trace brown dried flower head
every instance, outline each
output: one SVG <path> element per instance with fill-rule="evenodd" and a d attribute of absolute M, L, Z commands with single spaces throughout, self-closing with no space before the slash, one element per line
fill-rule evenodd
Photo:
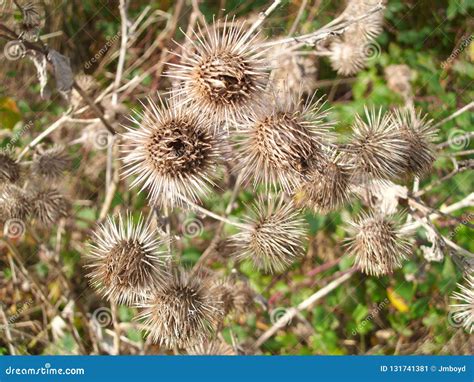
<path fill-rule="evenodd" d="M 203 194 L 209 191 L 221 151 L 218 136 L 211 131 L 210 122 L 201 114 L 194 113 L 190 109 L 172 102 L 158 106 L 150 99 L 150 106 L 145 108 L 145 114 L 136 116 L 141 118 L 141 123 L 133 116 L 132 121 L 139 125 L 138 129 L 127 128 L 128 132 L 124 136 L 126 143 L 123 150 L 125 167 L 124 176 L 136 176 L 130 187 L 140 186 L 148 191 L 150 202 L 161 206 L 166 205 L 184 205 L 183 198 L 195 201 Z"/>
<path fill-rule="evenodd" d="M 33 158 L 32 169 L 32 173 L 49 179 L 57 179 L 69 168 L 71 164 L 71 160 L 64 147 L 60 146 L 55 146 L 51 148 L 39 153 L 35 153 Z"/>
<path fill-rule="evenodd" d="M 237 354 L 232 347 L 223 341 L 214 340 L 212 341 L 207 341 L 198 344 L 186 350 L 189 355 L 221 355 L 228 356 L 237 355 Z"/>
<path fill-rule="evenodd" d="M 299 217 L 299 212 L 294 206 L 292 202 L 287 203 L 281 198 L 276 201 L 270 197 L 267 203 L 261 197 L 254 207 L 253 216 L 247 217 L 248 228 L 233 236 L 231 239 L 236 249 L 238 260 L 251 260 L 255 267 L 265 272 L 281 272 L 288 268 L 295 260 L 304 254 L 303 250 L 302 239 L 304 232 L 304 221 Z"/>
<path fill-rule="evenodd" d="M 195 275 L 191 275 L 180 269 L 174 269 L 164 283 L 152 292 L 144 306 L 144 310 L 138 317 L 145 320 L 145 324 L 153 341 L 168 348 L 187 348 L 206 341 L 215 330 L 223 318 L 222 306 L 215 289 L 210 281 L 199 277 Z"/>
<path fill-rule="evenodd" d="M 19 180 L 21 174 L 20 165 L 6 153 L 0 153 L 0 183 L 9 182 L 14 183 Z"/>
<path fill-rule="evenodd" d="M 41 223 L 48 227 L 52 226 L 58 223 L 58 220 L 67 216 L 70 208 L 70 204 L 66 197 L 57 190 L 56 188 L 48 186 L 41 186 L 33 191 L 31 199 L 32 211 L 33 216 Z"/>
<path fill-rule="evenodd" d="M 466 285 L 458 284 L 459 290 L 460 291 L 452 293 L 452 297 L 459 302 L 456 304 L 452 304 L 451 307 L 454 314 L 452 318 L 456 324 L 460 323 L 469 333 L 474 333 L 474 275 L 471 274 L 466 276 L 465 281 Z"/>
<path fill-rule="evenodd" d="M 397 221 L 401 218 L 398 216 L 385 216 L 377 212 L 372 212 L 368 214 L 364 212 L 357 221 L 350 223 L 349 231 L 351 236 L 348 242 L 348 247 L 349 253 L 355 257 L 355 264 L 361 271 L 367 274 L 379 277 L 383 275 L 392 273 L 395 269 L 400 268 L 404 259 L 410 254 L 410 246 L 400 230 Z"/>
<path fill-rule="evenodd" d="M 206 26 L 204 32 L 200 29 L 191 36 L 186 36 L 189 47 L 183 46 L 184 55 L 178 55 L 181 59 L 181 64 L 171 64 L 175 68 L 167 75 L 183 81 L 183 86 L 176 91 L 181 98 L 181 102 L 190 103 L 195 110 L 212 118 L 217 122 L 223 121 L 227 122 L 239 120 L 254 108 L 262 96 L 267 78 L 268 65 L 264 57 L 266 52 L 258 43 L 257 34 L 248 35 L 245 30 L 245 23 L 237 22 L 234 18 L 229 23 L 226 18 L 223 23 L 219 20 L 210 27 Z"/>
<path fill-rule="evenodd" d="M 129 214 L 125 219 L 120 214 L 117 219 L 110 218 L 95 231 L 87 266 L 90 270 L 88 276 L 93 287 L 105 298 L 116 303 L 130 305 L 143 302 L 147 298 L 147 294 L 156 288 L 166 276 L 164 268 L 168 255 L 160 249 L 164 241 L 157 238 L 157 233 L 150 224 L 146 225 L 141 215 L 136 225 Z"/>
<path fill-rule="evenodd" d="M 303 103 L 300 97 L 292 97 L 274 94 L 270 104 L 255 112 L 250 113 L 239 127 L 236 148 L 238 152 L 237 158 L 238 162 L 236 170 L 242 173 L 244 179 L 253 180 L 254 186 L 263 183 L 268 190 L 272 186 L 281 185 L 284 190 L 289 193 L 300 184 L 302 175 L 308 168 L 310 159 L 320 154 L 324 142 L 331 137 L 330 130 L 331 124 L 324 121 L 328 113 L 323 110 L 324 104 L 321 99 L 314 102 L 314 95 L 308 102 Z"/>
<path fill-rule="evenodd" d="M 366 52 L 361 45 L 349 41 L 345 41 L 342 39 L 338 39 L 331 43 L 329 50 L 330 52 L 329 58 L 333 69 L 339 74 L 343 76 L 348 76 L 354 74 L 365 68 L 367 57 Z"/>
<path fill-rule="evenodd" d="M 248 313 L 252 308 L 255 294 L 251 288 L 244 281 L 235 281 L 229 278 L 217 279 L 214 283 L 217 295 L 222 304 L 223 311 L 225 316 L 231 312 L 235 311 L 237 313 Z"/>
<path fill-rule="evenodd" d="M 328 148 L 324 156 L 313 162 L 304 176 L 304 180 L 295 195 L 295 199 L 299 205 L 308 207 L 317 213 L 327 213 L 335 210 L 340 207 L 349 199 L 350 193 L 350 184 L 352 173 L 348 165 L 344 163 L 342 155 L 335 150 Z"/>
<path fill-rule="evenodd" d="M 359 175 L 364 178 L 389 179 L 397 178 L 404 173 L 405 165 L 408 155 L 408 149 L 404 140 L 401 138 L 400 133 L 393 122 L 391 115 L 387 113 L 383 115 L 381 108 L 377 113 L 374 108 L 370 110 L 365 107 L 366 123 L 358 114 L 353 127 L 352 140 L 348 145 L 348 149 L 350 156 L 350 163 Z"/>
<path fill-rule="evenodd" d="M 11 184 L 3 184 L 0 188 L 0 220 L 17 219 L 24 220 L 28 217 L 31 212 L 31 200 L 30 195 L 18 186 Z"/>
<path fill-rule="evenodd" d="M 433 142 L 436 138 L 437 130 L 432 125 L 432 120 L 427 120 L 426 115 L 422 117 L 421 112 L 417 114 L 413 108 L 401 109 L 395 111 L 394 121 L 399 131 L 400 135 L 406 146 L 408 151 L 408 156 L 405 165 L 405 172 L 412 174 L 418 177 L 422 177 L 430 171 L 435 160 L 435 156 Z"/>

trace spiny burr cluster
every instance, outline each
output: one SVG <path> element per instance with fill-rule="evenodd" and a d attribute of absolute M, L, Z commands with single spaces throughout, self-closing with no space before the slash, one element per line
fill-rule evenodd
<path fill-rule="evenodd" d="M 364 68 L 368 59 L 373 55 L 378 53 L 378 47 L 373 40 L 381 33 L 383 21 L 383 12 L 377 12 L 361 20 L 348 26 L 342 36 L 336 37 L 329 47 L 329 57 L 332 67 L 340 74 L 346 76 L 354 74 L 358 72 Z M 341 15 L 340 18 L 344 21 L 352 20 L 364 16 L 372 9 L 383 2 L 379 0 L 348 0 L 346 8 Z"/>
<path fill-rule="evenodd" d="M 246 219 L 239 221 L 219 217 L 240 230 L 229 238 L 233 251 L 232 260 L 237 263 L 248 261 L 264 273 L 282 272 L 304 256 L 304 240 L 306 229 L 302 215 L 305 209 L 324 214 L 336 211 L 357 196 L 353 189 L 375 182 L 387 182 L 425 174 L 434 160 L 432 143 L 435 133 L 428 120 L 410 108 L 388 112 L 367 107 L 363 116 L 356 115 L 349 141 L 342 144 L 334 129 L 336 124 L 326 103 L 301 85 L 296 93 L 294 87 L 272 82 L 271 58 L 256 34 L 247 32 L 244 23 L 225 20 L 190 32 L 168 74 L 174 83 L 168 100 L 159 97 L 159 105 L 150 98 L 143 112 L 134 114 L 130 119 L 134 126 L 128 126 L 121 145 L 124 178 L 131 179 L 130 187 L 146 192 L 152 212 L 167 211 L 177 207 L 206 209 L 196 205 L 215 188 L 221 185 L 219 177 L 223 163 L 240 179 L 238 185 L 252 184 L 254 192 L 263 191 Z M 229 353 L 212 336 L 221 328 L 227 315 L 247 313 L 253 306 L 255 292 L 243 281 L 218 277 L 208 268 L 203 273 L 185 270 L 178 259 L 173 258 L 173 250 L 161 248 L 169 238 L 140 219 L 135 227 L 129 215 L 127 221 L 110 219 L 96 231 L 89 261 L 91 283 L 102 296 L 116 303 L 124 303 L 141 309 L 138 319 L 143 320 L 152 341 L 170 349 L 187 349 L 192 354 Z M 385 215 L 378 211 L 363 212 L 351 225 L 348 249 L 360 271 L 377 277 L 394 272 L 410 254 L 410 247 L 395 217 Z M 350 26 L 336 43 L 344 45 L 359 40 L 368 41 L 381 31 L 381 16 L 375 13 L 367 23 L 359 22 Z M 353 1 L 349 5 L 342 18 L 356 17 L 367 12 L 367 4 Z M 340 67 L 342 73 L 353 72 Z"/>
<path fill-rule="evenodd" d="M 455 324 L 459 323 L 470 333 L 474 333 L 474 275 L 471 274 L 465 277 L 465 284 L 458 284 L 459 291 L 454 292 L 452 296 L 457 302 L 456 304 L 452 304 L 451 306 L 453 314 L 453 319 Z"/>
<path fill-rule="evenodd" d="M 17 161 L 8 153 L 0 153 L 0 222 L 6 223 L 10 220 L 20 220 L 25 223 L 29 218 L 40 227 L 50 228 L 69 213 L 70 205 L 66 197 L 59 191 L 56 182 L 59 182 L 70 165 L 69 158 L 62 147 L 53 147 L 44 151 L 39 150 L 34 155 L 33 161 L 22 163 Z"/>

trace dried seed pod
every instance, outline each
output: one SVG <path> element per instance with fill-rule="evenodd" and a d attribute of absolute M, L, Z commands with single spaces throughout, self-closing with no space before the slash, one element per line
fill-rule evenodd
<path fill-rule="evenodd" d="M 217 135 L 211 132 L 210 123 L 202 114 L 197 114 L 182 106 L 177 105 L 173 102 L 159 107 L 150 99 L 150 107 L 143 113 L 141 123 L 134 116 L 131 120 L 141 127 L 135 130 L 127 127 L 128 132 L 124 136 L 126 143 L 123 148 L 125 168 L 124 175 L 127 177 L 137 175 L 130 187 L 140 186 L 141 190 L 147 189 L 152 204 L 173 206 L 177 204 L 184 205 L 182 197 L 195 201 L 203 194 L 209 191 L 221 151 L 221 144 Z"/>
<path fill-rule="evenodd" d="M 145 320 L 145 324 L 153 341 L 169 348 L 187 348 L 203 342 L 216 330 L 223 317 L 222 307 L 215 289 L 210 282 L 195 275 L 191 275 L 180 269 L 174 269 L 164 283 L 152 292 L 144 306 L 144 310 L 138 317 Z"/>
<path fill-rule="evenodd" d="M 421 112 L 417 114 L 413 108 L 408 108 L 403 110 L 396 110 L 394 116 L 394 121 L 402 139 L 405 143 L 408 153 L 407 159 L 405 163 L 405 172 L 412 174 L 418 177 L 422 177 L 430 171 L 435 160 L 435 156 L 433 142 L 436 137 L 437 130 L 432 127 L 432 120 L 427 120 L 426 115 L 422 117 Z"/>
<path fill-rule="evenodd" d="M 299 213 L 294 207 L 293 203 L 285 203 L 283 199 L 276 201 L 272 199 L 266 203 L 261 197 L 254 207 L 253 216 L 247 217 L 249 228 L 233 236 L 231 239 L 236 249 L 236 257 L 240 260 L 244 260 L 248 259 L 252 261 L 255 267 L 266 272 L 282 272 L 298 258 L 304 255 L 302 242 L 302 238 L 305 232 L 303 220 L 299 217 Z"/>
<path fill-rule="evenodd" d="M 337 40 L 330 44 L 330 54 L 329 56 L 332 68 L 339 74 L 343 76 L 347 76 L 352 75 L 365 68 L 366 60 L 366 56 L 365 52 L 360 45 L 341 40 Z"/>
<path fill-rule="evenodd" d="M 348 151 L 350 155 L 349 162 L 353 167 L 356 172 L 364 178 L 389 179 L 397 178 L 403 174 L 405 169 L 405 164 L 408 157 L 408 148 L 405 142 L 402 138 L 391 117 L 388 113 L 382 116 L 382 112 L 380 108 L 377 114 L 374 108 L 370 111 L 365 107 L 367 122 L 364 122 L 358 114 L 353 128 L 352 139 L 348 146 Z"/>
<path fill-rule="evenodd" d="M 474 329 L 474 275 L 470 274 L 465 279 L 466 285 L 458 284 L 459 292 L 454 292 L 451 296 L 459 302 L 459 303 L 450 305 L 452 309 L 453 314 L 452 318 L 456 324 L 460 323 L 469 333 L 473 333 Z"/>
<path fill-rule="evenodd" d="M 14 183 L 19 180 L 21 173 L 20 169 L 20 165 L 6 153 L 0 153 L 0 181 L 1 183 L 5 182 L 9 182 Z"/>
<path fill-rule="evenodd" d="M 120 214 L 117 220 L 110 218 L 95 231 L 90 253 L 87 258 L 90 271 L 88 275 L 92 286 L 105 298 L 116 303 L 130 305 L 142 302 L 146 299 L 148 294 L 158 286 L 166 276 L 164 266 L 168 256 L 166 252 L 161 250 L 162 240 L 157 239 L 157 234 L 149 224 L 145 225 L 141 216 L 135 225 L 132 218 L 128 216 L 124 219 Z"/>
<path fill-rule="evenodd" d="M 198 344 L 186 350 L 189 355 L 223 355 L 227 356 L 236 355 L 236 353 L 231 346 L 226 343 L 222 341 L 215 340 L 213 341 L 207 341 Z"/>
<path fill-rule="evenodd" d="M 384 70 L 385 76 L 387 83 L 388 88 L 394 92 L 398 93 L 406 99 L 408 99 L 412 93 L 412 89 L 411 82 L 413 74 L 409 66 L 403 64 L 401 65 L 391 65 L 387 66 Z"/>
<path fill-rule="evenodd" d="M 244 29 L 245 24 L 233 20 L 229 24 L 226 19 L 222 24 L 219 20 L 209 29 L 206 25 L 205 33 L 199 29 L 197 33 L 193 31 L 195 41 L 190 36 L 186 36 L 191 47 L 182 46 L 185 53 L 181 57 L 181 64 L 172 64 L 175 68 L 167 75 L 183 81 L 183 86 L 177 90 L 177 94 L 181 96 L 182 102 L 191 104 L 196 111 L 204 114 L 218 122 L 239 120 L 250 112 L 262 97 L 267 79 L 267 71 L 269 67 L 264 58 L 266 51 L 259 46 L 256 34 L 248 35 Z"/>
<path fill-rule="evenodd" d="M 0 220 L 17 219 L 24 220 L 28 217 L 31 212 L 31 199 L 27 193 L 24 190 L 17 186 L 12 184 L 5 184 L 0 187 Z"/>
<path fill-rule="evenodd" d="M 346 36 L 354 41 L 358 41 L 372 39 L 379 35 L 382 31 L 384 15 L 382 10 L 377 12 L 376 12 L 358 22 L 349 25 L 344 34 Z M 378 5 L 385 2 L 380 0 L 348 0 L 347 5 L 341 16 L 346 20 L 352 20 L 355 18 L 362 17 Z"/>
<path fill-rule="evenodd" d="M 364 273 L 378 277 L 383 275 L 392 273 L 395 269 L 400 268 L 404 259 L 410 254 L 410 247 L 406 239 L 401 233 L 397 222 L 400 218 L 396 216 L 385 216 L 377 212 L 372 212 L 368 214 L 364 212 L 357 221 L 351 222 L 348 228 L 351 236 L 348 242 L 348 252 L 355 257 L 355 264 Z"/>
<path fill-rule="evenodd" d="M 39 153 L 35 153 L 33 158 L 32 169 L 32 174 L 41 176 L 50 179 L 57 179 L 69 168 L 71 164 L 71 160 L 64 147 L 62 146 L 55 146 L 51 148 Z"/>
<path fill-rule="evenodd" d="M 295 194 L 295 198 L 298 204 L 310 208 L 317 213 L 327 213 L 335 210 L 340 207 L 349 199 L 350 193 L 350 182 L 352 174 L 349 167 L 343 162 L 341 154 L 332 149 L 327 149 L 326 155 L 321 159 L 314 161 L 305 174 L 303 182 Z"/>
<path fill-rule="evenodd" d="M 47 186 L 40 186 L 37 190 L 33 191 L 31 199 L 32 209 L 32 215 L 44 225 L 49 227 L 57 224 L 58 220 L 67 216 L 70 205 L 66 197 L 59 192 L 56 188 Z"/>
<path fill-rule="evenodd" d="M 254 301 L 255 293 L 246 282 L 238 281 L 234 283 L 231 294 L 232 298 L 232 307 L 235 312 L 243 314 L 251 311 L 254 305 Z"/>
<path fill-rule="evenodd" d="M 323 145 L 331 136 L 330 132 L 331 124 L 324 121 L 328 114 L 323 110 L 324 104 L 321 99 L 313 102 L 314 96 L 307 102 L 303 104 L 299 97 L 280 96 L 274 93 L 272 104 L 249 114 L 244 122 L 239 125 L 238 136 L 236 147 L 238 152 L 237 158 L 238 162 L 236 170 L 242 173 L 244 179 L 252 179 L 255 187 L 261 182 L 268 188 L 280 184 L 285 191 L 289 193 L 300 184 L 302 175 L 307 169 L 311 158 L 319 156 Z"/>

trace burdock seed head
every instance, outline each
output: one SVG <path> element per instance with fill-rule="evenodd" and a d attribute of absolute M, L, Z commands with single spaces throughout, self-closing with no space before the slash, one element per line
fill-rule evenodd
<path fill-rule="evenodd" d="M 12 184 L 6 184 L 0 185 L 0 220 L 16 219 L 25 220 L 31 212 L 31 199 L 29 195 L 24 190 L 17 186 Z"/>
<path fill-rule="evenodd" d="M 340 207 L 349 199 L 350 193 L 351 170 L 343 161 L 343 157 L 334 149 L 326 149 L 324 156 L 313 161 L 304 176 L 304 180 L 294 196 L 299 205 L 308 207 L 317 213 L 327 213 L 335 210 Z"/>
<path fill-rule="evenodd" d="M 19 180 L 21 173 L 19 164 L 6 153 L 0 153 L 0 183 L 8 182 L 13 183 Z"/>
<path fill-rule="evenodd" d="M 66 152 L 64 147 L 60 146 L 55 146 L 51 148 L 39 153 L 35 153 L 33 158 L 32 169 L 32 173 L 49 179 L 55 179 L 61 176 L 65 170 L 66 170 L 70 167 L 71 161 L 69 156 Z"/>
<path fill-rule="evenodd" d="M 351 236 L 348 242 L 348 247 L 349 253 L 355 257 L 355 264 L 364 273 L 378 277 L 387 274 L 391 273 L 402 265 L 402 261 L 408 256 L 410 249 L 408 242 L 400 232 L 397 221 L 400 217 L 396 217 L 385 216 L 377 212 L 372 212 L 368 214 L 364 212 L 357 221 L 350 223 L 349 231 Z"/>
<path fill-rule="evenodd" d="M 264 58 L 266 51 L 259 46 L 256 34 L 247 35 L 244 24 L 233 19 L 229 24 L 226 18 L 223 23 L 219 20 L 210 27 L 206 26 L 204 32 L 200 29 L 191 36 L 186 36 L 190 47 L 183 47 L 185 54 L 181 55 L 181 62 L 167 75 L 183 81 L 183 87 L 177 91 L 184 103 L 191 103 L 196 111 L 203 113 L 217 121 L 239 120 L 254 108 L 261 98 L 265 88 L 268 66 Z"/>
<path fill-rule="evenodd" d="M 320 99 L 313 102 L 314 97 L 304 104 L 299 97 L 290 97 L 274 94 L 269 105 L 249 114 L 243 123 L 239 125 L 237 147 L 238 157 L 237 171 L 241 171 L 244 179 L 252 179 L 255 187 L 262 182 L 268 189 L 272 186 L 281 185 L 285 191 L 290 192 L 300 184 L 302 174 L 307 170 L 311 159 L 320 155 L 324 143 L 331 135 L 329 131 L 331 125 L 323 120 L 328 114 L 323 110 L 324 104 Z"/>
<path fill-rule="evenodd" d="M 454 314 L 452 318 L 457 323 L 461 323 L 464 328 L 470 333 L 474 333 L 474 275 L 470 275 L 466 276 L 465 281 L 465 285 L 458 284 L 459 292 L 454 292 L 451 296 L 459 302 L 456 304 L 452 304 L 451 307 Z"/>
<path fill-rule="evenodd" d="M 357 174 L 364 178 L 387 179 L 396 178 L 403 174 L 405 169 L 405 164 L 408 157 L 408 148 L 402 138 L 389 113 L 382 115 L 381 108 L 377 113 L 374 108 L 370 110 L 366 108 L 365 110 L 366 118 L 366 122 L 357 114 L 353 128 L 352 139 L 348 146 L 350 157 L 350 162 Z"/>
<path fill-rule="evenodd" d="M 194 275 L 191 275 L 180 269 L 175 269 L 164 282 L 152 293 L 144 306 L 144 310 L 139 317 L 143 319 L 153 341 L 169 348 L 187 348 L 203 342 L 215 331 L 218 325 L 222 321 L 223 315 L 221 303 L 211 282 Z"/>
<path fill-rule="evenodd" d="M 236 353 L 232 347 L 226 343 L 218 340 L 211 341 L 207 341 L 198 344 L 186 350 L 189 355 L 223 355 L 227 356 L 236 355 Z"/>
<path fill-rule="evenodd" d="M 304 223 L 299 215 L 299 211 L 295 209 L 293 203 L 285 203 L 282 198 L 277 201 L 271 199 L 266 203 L 261 197 L 254 207 L 253 215 L 247 218 L 249 228 L 243 230 L 231 238 L 236 249 L 237 259 L 242 260 L 251 260 L 255 267 L 266 272 L 282 272 L 298 258 L 304 254 L 303 250 L 302 239 L 304 232 Z"/>
<path fill-rule="evenodd" d="M 422 117 L 421 113 L 416 114 L 414 108 L 401 109 L 396 110 L 394 116 L 394 121 L 402 139 L 407 147 L 408 153 L 405 164 L 405 172 L 420 177 L 426 175 L 431 169 L 435 158 L 433 142 L 435 140 L 437 131 L 432 125 L 432 120 L 427 120 L 426 115 Z"/>
<path fill-rule="evenodd" d="M 172 102 L 158 106 L 152 100 L 141 117 L 140 123 L 134 116 L 131 120 L 139 126 L 138 130 L 127 128 L 128 132 L 124 136 L 126 142 L 123 149 L 125 166 L 124 176 L 138 175 L 132 183 L 132 187 L 138 186 L 148 191 L 150 202 L 161 206 L 166 205 L 173 206 L 177 204 L 183 205 L 183 197 L 195 201 L 203 194 L 207 192 L 213 183 L 211 179 L 214 173 L 220 153 L 220 145 L 218 137 L 212 132 L 209 121 L 200 113 L 194 113 L 190 109 Z"/>
<path fill-rule="evenodd" d="M 33 192 L 31 197 L 32 211 L 33 216 L 42 224 L 49 227 L 57 223 L 59 219 L 67 216 L 69 210 L 70 204 L 66 197 L 57 190 L 56 188 L 48 186 L 41 186 Z"/>
<path fill-rule="evenodd" d="M 344 39 L 338 39 L 331 43 L 329 49 L 330 53 L 329 58 L 333 69 L 340 75 L 345 76 L 353 75 L 361 70 L 366 66 L 367 56 L 362 44 L 351 41 L 347 41 Z"/>
<path fill-rule="evenodd" d="M 164 242 L 157 238 L 157 233 L 149 225 L 145 225 L 141 216 L 135 225 L 130 215 L 124 218 L 120 214 L 118 219 L 110 218 L 95 231 L 87 266 L 90 270 L 88 276 L 93 287 L 104 297 L 116 303 L 130 305 L 144 301 L 150 291 L 155 289 L 165 277 L 164 267 L 167 256 L 160 248 Z"/>

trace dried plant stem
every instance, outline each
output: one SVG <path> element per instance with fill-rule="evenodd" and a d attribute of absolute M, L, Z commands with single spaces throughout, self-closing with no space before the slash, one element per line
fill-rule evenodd
<path fill-rule="evenodd" d="M 292 36 L 295 32 L 298 25 L 302 17 L 304 11 L 307 5 L 308 0 L 303 0 L 300 6 L 296 17 L 292 25 L 288 34 L 288 36 Z"/>
<path fill-rule="evenodd" d="M 272 4 L 263 12 L 259 14 L 258 18 L 251 26 L 247 32 L 245 36 L 244 40 L 248 39 L 261 25 L 270 14 L 280 5 L 281 1 L 282 0 L 274 0 Z"/>
<path fill-rule="evenodd" d="M 414 207 L 418 210 L 424 213 L 431 214 L 435 214 L 440 215 L 447 218 L 452 219 L 456 221 L 460 224 L 464 225 L 469 228 L 474 229 L 474 225 L 461 219 L 461 218 L 454 216 L 431 207 L 427 205 L 418 198 L 412 196 L 408 196 L 408 201 L 410 205 Z"/>
<path fill-rule="evenodd" d="M 371 16 L 371 15 L 384 9 L 383 5 L 379 4 L 370 10 L 365 14 L 350 20 L 344 22 L 340 22 L 341 18 L 339 17 L 334 20 L 333 21 L 314 32 L 300 36 L 290 37 L 262 44 L 263 47 L 271 47 L 282 44 L 289 44 L 294 43 L 296 44 L 294 48 L 300 47 L 306 45 L 313 45 L 318 42 L 332 36 L 336 36 L 344 33 L 349 26 L 365 19 Z"/>
<path fill-rule="evenodd" d="M 120 342 L 121 332 L 119 323 L 117 310 L 117 306 L 115 303 L 111 302 L 111 312 L 114 330 L 114 355 L 119 355 L 120 353 Z"/>
<path fill-rule="evenodd" d="M 113 135 L 117 134 L 116 133 L 115 129 L 111 126 L 109 122 L 105 119 L 104 112 L 87 94 L 77 83 L 78 82 L 74 81 L 73 87 L 97 115 L 98 117 L 107 129 Z"/>
<path fill-rule="evenodd" d="M 200 269 L 201 266 L 205 264 L 206 261 L 210 259 L 215 252 L 215 249 L 221 238 L 221 237 L 225 222 L 221 221 L 218 227 L 215 231 L 214 237 L 211 242 L 198 260 L 194 266 L 193 273 Z M 227 218 L 231 213 L 236 199 L 239 192 L 242 179 L 241 172 L 237 178 L 235 182 L 233 190 L 224 215 Z"/>
<path fill-rule="evenodd" d="M 6 337 L 6 340 L 10 354 L 11 355 L 16 355 L 16 350 L 13 344 L 13 340 L 11 335 L 10 326 L 5 313 L 3 309 L 2 305 L 0 305 L 0 315 L 4 324 L 5 333 Z"/>
<path fill-rule="evenodd" d="M 433 126 L 433 128 L 437 128 L 457 117 L 463 113 L 474 107 L 474 101 L 471 101 L 471 102 L 455 112 L 446 118 L 440 121 Z"/>
<path fill-rule="evenodd" d="M 339 286 L 351 278 L 355 272 L 355 269 L 351 269 L 350 271 L 343 274 L 319 290 L 295 307 L 292 307 L 286 310 L 286 313 L 275 322 L 272 327 L 263 333 L 257 340 L 254 345 L 254 348 L 257 349 L 270 338 L 279 330 L 286 326 L 290 321 L 302 311 L 310 308 L 313 304 L 327 295 Z"/>
<path fill-rule="evenodd" d="M 49 127 L 45 130 L 37 137 L 25 147 L 19 155 L 17 161 L 20 162 L 22 158 L 26 155 L 29 150 L 33 148 L 39 143 L 46 137 L 60 127 L 66 122 L 69 120 L 69 116 L 72 110 L 68 110 L 55 122 Z"/>
<path fill-rule="evenodd" d="M 231 220 L 227 218 L 214 213 L 213 212 L 206 209 L 189 200 L 183 196 L 180 196 L 181 199 L 194 209 L 210 217 L 228 224 L 236 227 L 242 229 L 246 230 L 251 229 L 250 225 L 237 222 Z"/>

